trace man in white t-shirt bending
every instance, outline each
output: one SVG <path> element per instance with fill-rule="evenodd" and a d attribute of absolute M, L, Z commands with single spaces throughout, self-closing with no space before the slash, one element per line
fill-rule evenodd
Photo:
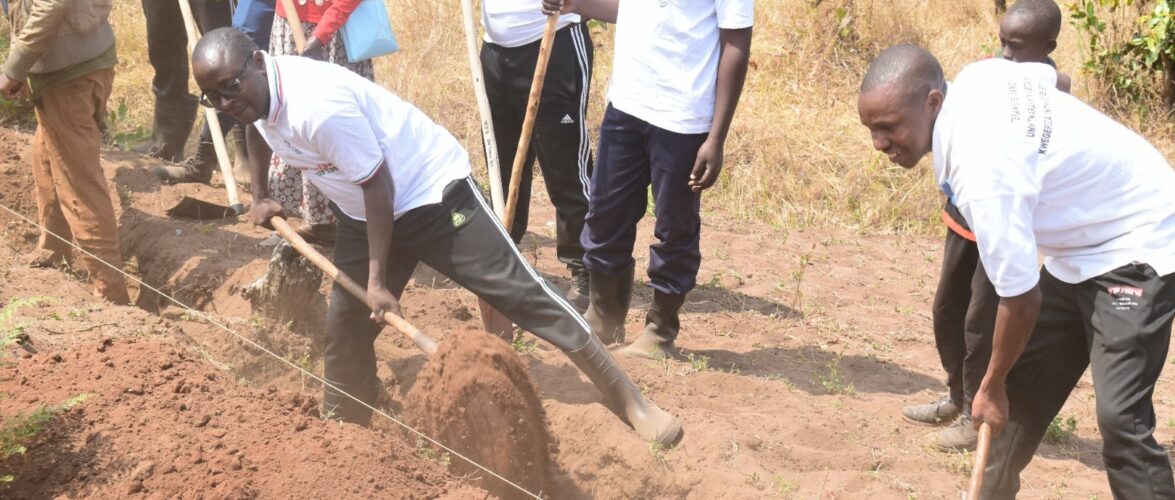
<path fill-rule="evenodd" d="M 605 342 L 623 342 L 632 289 L 636 227 L 648 208 L 647 197 L 650 189 L 655 203 L 654 234 L 658 241 L 649 247 L 648 279 L 654 291 L 641 336 L 620 352 L 627 355 L 658 358 L 675 355 L 680 326 L 679 313 L 687 293 L 695 287 L 700 261 L 700 193 L 714 184 L 722 167 L 724 145 L 745 78 L 752 35 L 753 0 L 630 1 L 604 0 L 543 0 L 545 12 L 575 12 L 585 17 L 616 23 L 614 59 L 607 108 L 600 129 L 597 166 L 591 177 L 589 208 L 581 238 L 585 251 L 584 263 L 590 275 L 590 305 L 585 317 Z"/>
<path fill-rule="evenodd" d="M 870 66 L 862 84 L 858 104 L 861 121 L 870 129 L 874 147 L 908 169 L 930 152 L 939 186 L 960 210 L 976 236 L 981 260 L 1000 298 L 991 361 L 971 407 L 974 422 L 991 424 L 995 436 L 984 484 L 984 497 L 1013 497 L 1019 489 L 1019 472 L 1027 465 L 1049 425 L 1088 365 L 1093 369 L 1098 423 L 1110 486 L 1116 499 L 1175 498 L 1175 485 L 1166 451 L 1154 440 L 1155 417 L 1151 396 L 1166 358 L 1175 306 L 1175 172 L 1155 148 L 1130 130 L 1056 88 L 1056 71 L 1047 65 L 992 59 L 968 65 L 948 88 L 937 60 L 922 48 L 906 45 L 885 49 Z M 1045 256 L 1043 269 L 1038 266 L 1038 252 Z"/>
<path fill-rule="evenodd" d="M 678 420 L 646 400 L 569 303 L 530 267 L 486 205 L 472 178 L 467 154 L 449 132 L 390 92 L 340 66 L 295 56 L 271 56 L 261 51 L 242 32 L 228 29 L 211 31 L 198 43 L 193 56 L 193 72 L 207 102 L 243 123 L 254 123 L 248 142 L 253 179 L 266 179 L 271 151 L 303 172 L 331 199 L 331 208 L 339 220 L 333 260 L 341 272 L 368 286 L 366 304 L 335 284 L 327 313 L 323 376 L 342 390 L 372 405 L 379 387 L 373 342 L 380 331 L 383 311 L 400 312 L 399 297 L 420 260 L 470 290 L 515 323 L 562 349 L 604 394 L 615 410 L 645 439 L 672 447 L 682 435 Z M 372 412 L 345 395 L 326 390 L 324 404 L 338 419 L 366 425 Z M 281 205 L 268 197 L 266 182 L 254 182 L 251 219 L 263 225 L 281 212 Z"/>

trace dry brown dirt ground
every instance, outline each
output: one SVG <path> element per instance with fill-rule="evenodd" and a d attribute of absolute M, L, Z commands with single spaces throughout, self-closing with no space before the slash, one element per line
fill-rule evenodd
<path fill-rule="evenodd" d="M 971 456 L 934 451 L 934 429 L 904 424 L 897 411 L 901 404 L 927 402 L 945 390 L 932 339 L 929 309 L 940 260 L 940 239 L 915 236 L 866 236 L 847 228 L 775 228 L 705 211 L 700 284 L 685 305 L 681 343 L 687 357 L 668 361 L 622 360 L 624 366 L 649 397 L 681 418 L 687 433 L 678 448 L 663 451 L 642 441 L 600 404 L 599 394 L 559 351 L 527 335 L 515 344 L 540 392 L 557 451 L 549 496 L 560 498 L 958 498 L 968 478 Z M 368 430 L 316 420 L 312 412 L 321 390 L 312 380 L 179 307 L 135 287 L 139 308 L 110 307 L 91 298 L 76 271 L 21 269 L 15 256 L 29 249 L 36 234 L 28 225 L 0 212 L 0 304 L 39 296 L 54 299 L 16 314 L 37 353 L 16 348 L 0 384 L 2 416 L 87 393 L 90 398 L 54 421 L 23 457 L 0 462 L 0 470 L 18 475 L 15 484 L 0 487 L 0 496 L 133 496 L 389 497 L 485 494 L 457 487 L 440 465 L 456 459 L 407 438 L 382 417 Z M 132 155 L 107 151 L 105 167 L 117 208 L 126 269 L 301 367 L 320 372 L 321 321 L 306 317 L 287 322 L 256 314 L 240 290 L 263 274 L 272 249 L 262 245 L 270 233 L 241 220 L 202 222 L 166 219 L 162 211 L 186 193 L 217 202 L 223 194 L 207 186 L 160 187 L 145 170 L 150 163 Z M 1057 443 L 1044 443 L 1023 477 L 1023 498 L 1109 498 L 1094 417 L 1093 390 L 1087 375 L 1062 411 Z M 475 298 L 443 277 L 421 267 L 401 302 L 407 319 L 436 337 L 479 326 Z M 387 331 L 375 342 L 390 415 L 401 415 L 426 358 L 394 332 Z M 0 130 L 0 202 L 31 216 L 34 208 L 27 170 L 28 135 Z M 567 287 L 566 273 L 554 257 L 553 211 L 546 197 L 538 194 L 523 252 L 552 282 Z M 1169 372 L 1162 377 L 1156 396 L 1160 441 L 1169 445 L 1175 429 Z M 630 338 L 638 335 L 651 294 L 640 282 L 627 324 Z M 646 264 L 651 220 L 641 222 L 638 270 Z"/>

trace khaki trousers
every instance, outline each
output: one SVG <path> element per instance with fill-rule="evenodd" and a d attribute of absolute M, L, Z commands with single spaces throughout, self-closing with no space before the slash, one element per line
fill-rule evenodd
<path fill-rule="evenodd" d="M 68 255 L 69 245 L 46 233 L 46 230 L 67 239 L 72 238 L 83 249 L 120 270 L 123 264 L 120 252 L 116 217 L 100 162 L 101 133 L 100 126 L 106 113 L 106 102 L 111 92 L 114 75 L 114 69 L 104 69 L 62 83 L 44 91 L 35 103 L 38 125 L 33 144 L 33 171 L 39 219 L 43 228 L 38 247 L 58 255 Z M 93 283 L 97 294 L 116 304 L 130 304 L 124 277 L 116 270 L 88 255 L 82 255 L 81 260 Z"/>

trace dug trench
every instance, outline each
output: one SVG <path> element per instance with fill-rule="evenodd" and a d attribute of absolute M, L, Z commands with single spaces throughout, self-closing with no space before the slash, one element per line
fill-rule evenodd
<path fill-rule="evenodd" d="M 437 375 L 412 343 L 387 330 L 375 341 L 385 407 L 446 439 L 487 447 L 522 445 L 538 454 L 501 457 L 494 467 L 526 467 L 550 450 L 554 460 L 539 482 L 552 498 L 955 498 L 965 486 L 971 457 L 934 451 L 934 429 L 904 425 L 896 410 L 903 404 L 928 402 L 943 391 L 928 313 L 940 262 L 941 240 L 936 237 L 868 234 L 858 228 L 775 228 L 703 210 L 703 268 L 682 315 L 684 356 L 666 361 L 619 360 L 648 397 L 680 418 L 687 432 L 679 447 L 668 451 L 642 441 L 600 403 L 600 395 L 558 350 L 524 333 L 511 347 L 538 389 L 538 401 L 519 400 L 531 424 L 547 414 L 550 442 L 502 433 L 510 415 L 485 416 L 487 409 L 509 407 L 468 396 L 433 421 L 418 422 L 414 388 Z M 0 308 L 28 302 L 11 320 L 31 342 L 10 348 L 0 380 L 3 417 L 89 393 L 89 398 L 51 420 L 25 454 L 0 461 L 0 473 L 13 473 L 16 482 L 0 486 L 0 497 L 95 496 L 425 497 L 486 495 L 482 487 L 501 493 L 485 474 L 456 467 L 458 460 L 377 416 L 371 430 L 314 418 L 321 389 L 312 379 L 146 290 L 132 289 L 138 307 L 114 307 L 94 300 L 77 269 L 25 269 L 17 257 L 32 247 L 37 233 L 25 223 L 0 212 Z M 221 203 L 220 186 L 159 186 L 147 171 L 151 161 L 108 150 L 103 164 L 118 212 L 126 270 L 312 373 L 321 373 L 322 315 L 328 283 L 310 273 L 282 273 L 297 284 L 257 283 L 272 256 L 271 233 L 241 220 L 201 222 L 165 218 L 164 210 L 186 195 Z M 1092 386 L 1087 375 L 1063 410 L 1058 440 L 1044 444 L 1023 476 L 1024 497 L 1108 497 L 1096 425 Z M 422 266 L 403 296 L 405 318 L 436 338 L 479 328 L 475 297 Z M 35 214 L 26 135 L 0 129 L 0 202 L 30 217 Z M 530 231 L 520 247 L 542 274 L 566 288 L 566 272 L 554 256 L 554 210 L 538 185 Z M 629 339 L 639 334 L 650 294 L 641 276 L 627 324 Z M 1175 417 L 1168 369 L 1155 395 L 1159 423 Z M 637 267 L 643 270 L 651 230 L 647 219 L 639 227 Z M 445 434 L 445 424 L 474 420 L 473 431 Z M 1175 423 L 1157 429 L 1159 442 L 1170 443 Z M 504 343 L 473 351 L 502 358 Z M 491 394 L 503 384 L 486 379 Z M 280 299 L 251 302 L 247 295 Z M 444 392 L 448 381 L 429 387 Z"/>

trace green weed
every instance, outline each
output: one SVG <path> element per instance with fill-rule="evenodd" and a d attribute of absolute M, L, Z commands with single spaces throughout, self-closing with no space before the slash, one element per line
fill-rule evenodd
<path fill-rule="evenodd" d="M 417 455 L 427 460 L 432 461 L 447 467 L 451 464 L 451 458 L 449 452 L 441 452 L 439 453 L 433 449 L 432 445 L 421 437 L 416 438 Z"/>
<path fill-rule="evenodd" d="M 819 376 L 819 381 L 821 385 L 829 394 L 836 395 L 854 395 L 856 391 L 852 384 L 845 381 L 839 369 L 840 357 L 838 356 L 827 363 L 827 374 Z"/>
<path fill-rule="evenodd" d="M 707 371 L 709 368 L 710 357 L 702 355 L 696 355 L 693 353 L 688 353 L 687 358 L 693 373 L 698 373 Z"/>
<path fill-rule="evenodd" d="M 1046 431 L 1044 439 L 1048 443 L 1056 445 L 1069 441 L 1075 435 L 1077 424 L 1077 420 L 1073 415 L 1064 420 L 1058 416 L 1053 419 Z"/>
<path fill-rule="evenodd" d="M 54 406 L 41 406 L 28 413 L 21 412 L 12 417 L 6 418 L 0 425 L 0 459 L 6 459 L 15 455 L 24 455 L 27 451 L 25 444 L 45 430 L 46 424 L 57 415 L 84 402 L 92 396 L 88 394 L 82 394 L 73 397 L 60 405 Z M 15 478 L 10 474 L 0 474 L 0 482 L 11 482 Z"/>
<path fill-rule="evenodd" d="M 122 150 L 127 150 L 133 145 L 143 142 L 151 136 L 151 131 L 141 125 L 133 124 L 128 116 L 129 108 L 124 100 L 120 100 L 119 105 L 113 109 L 109 111 L 106 124 L 106 140 L 108 144 Z"/>
<path fill-rule="evenodd" d="M 668 464 L 665 447 L 660 442 L 654 441 L 649 441 L 648 446 L 648 450 L 651 456 L 657 464 L 661 465 L 664 469 Z"/>
<path fill-rule="evenodd" d="M 526 339 L 525 334 L 519 329 L 515 334 L 514 338 L 511 344 L 513 349 L 520 355 L 525 355 L 534 353 L 538 351 L 537 343 Z"/>

